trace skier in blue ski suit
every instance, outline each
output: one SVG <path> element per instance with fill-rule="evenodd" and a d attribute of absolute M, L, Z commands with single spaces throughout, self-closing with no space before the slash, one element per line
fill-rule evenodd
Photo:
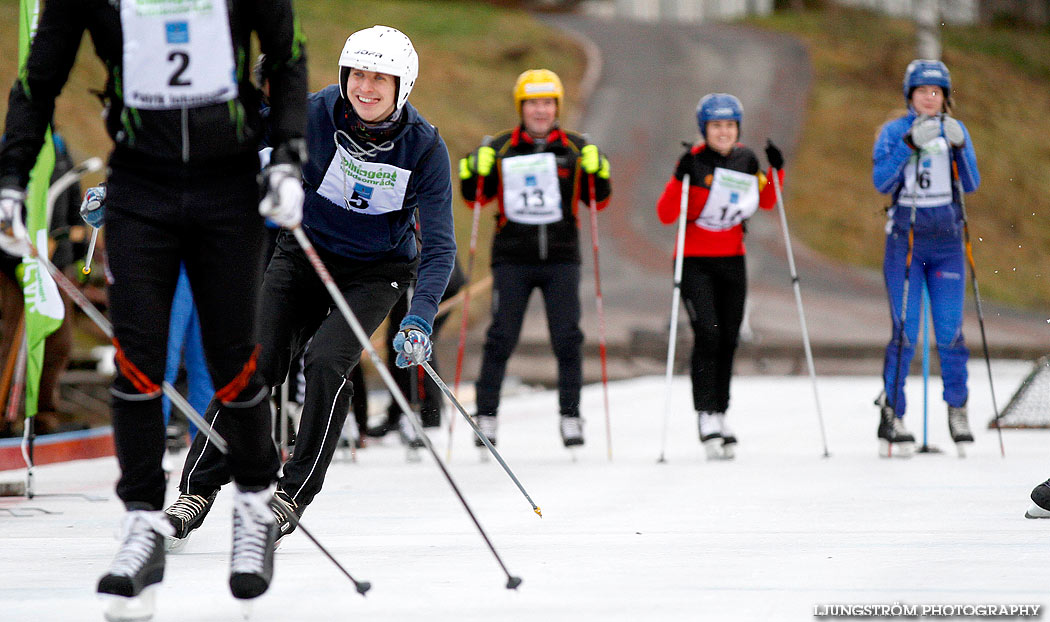
<path fill-rule="evenodd" d="M 957 442 L 972 441 L 966 420 L 968 351 L 962 331 L 966 274 L 963 243 L 964 216 L 959 193 L 976 191 L 980 181 L 975 153 L 968 131 L 962 123 L 949 116 L 951 85 L 947 68 L 940 61 L 918 60 L 910 64 L 904 78 L 904 95 L 909 104 L 907 114 L 882 126 L 873 151 L 873 182 L 877 190 L 893 197 L 888 215 L 884 273 L 893 327 L 891 340 L 886 348 L 883 375 L 886 399 L 878 437 L 891 442 L 913 441 L 900 420 L 906 411 L 904 386 L 917 338 L 923 284 L 927 287 L 944 385 L 943 396 L 948 405 L 953 438 Z M 907 299 L 903 336 L 901 332 L 902 304 L 907 279 Z M 907 264 L 909 248 L 912 253 L 910 269 Z M 916 156 L 921 160 L 916 174 Z"/>

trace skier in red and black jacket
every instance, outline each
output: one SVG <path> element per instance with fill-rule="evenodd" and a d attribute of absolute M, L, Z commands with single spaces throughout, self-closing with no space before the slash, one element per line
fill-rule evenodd
<path fill-rule="evenodd" d="M 690 176 L 681 293 L 694 334 L 691 368 L 694 407 L 698 413 L 699 436 L 709 459 L 732 458 L 737 440 L 726 421 L 734 356 L 744 312 L 747 283 L 744 240 L 746 220 L 759 209 L 772 209 L 776 200 L 773 185 L 761 171 L 755 153 L 738 142 L 743 112 L 741 103 L 734 95 L 714 92 L 701 98 L 697 110 L 697 118 L 702 139 L 681 157 L 656 206 L 658 216 L 663 224 L 672 224 L 679 218 L 684 175 Z M 776 170 L 783 182 L 783 156 L 770 142 L 765 151 L 771 166 L 768 176 Z"/>
<path fill-rule="evenodd" d="M 514 100 L 522 122 L 518 127 L 503 133 L 459 162 L 462 194 L 469 207 L 497 199 L 499 208 L 492 249 L 493 319 L 487 333 L 480 375 L 477 381 L 477 425 L 491 442 L 495 443 L 497 413 L 506 364 L 518 341 L 529 296 L 535 287 L 543 293 L 554 353 L 557 360 L 561 437 L 566 446 L 584 444 L 579 408 L 582 372 L 579 288 L 580 256 L 577 210 L 580 204 L 590 204 L 589 176 L 593 176 L 596 208 L 605 209 L 611 193 L 609 161 L 581 135 L 564 130 L 558 126 L 558 115 L 565 93 L 560 78 L 552 71 L 537 68 L 520 74 L 514 88 Z M 477 198 L 478 174 L 482 176 L 482 195 Z"/>

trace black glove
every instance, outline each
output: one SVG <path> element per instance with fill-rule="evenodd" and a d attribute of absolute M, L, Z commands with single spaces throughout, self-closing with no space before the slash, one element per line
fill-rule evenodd
<path fill-rule="evenodd" d="M 694 172 L 695 170 L 695 158 L 691 151 L 687 151 L 679 160 L 674 173 L 674 177 L 681 182 L 686 174 L 691 175 L 691 184 L 694 185 L 697 183 Z"/>
<path fill-rule="evenodd" d="M 783 169 L 784 161 L 783 155 L 780 149 L 767 139 L 767 144 L 765 148 L 765 152 L 769 165 L 773 168 L 779 170 Z"/>

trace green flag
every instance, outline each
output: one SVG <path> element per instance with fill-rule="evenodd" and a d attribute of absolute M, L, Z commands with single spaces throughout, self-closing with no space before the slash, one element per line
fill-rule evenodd
<path fill-rule="evenodd" d="M 64 315 L 64 305 L 53 281 L 44 266 L 36 260 L 26 257 L 21 265 L 25 305 L 27 352 L 25 407 L 27 417 L 35 416 L 38 410 L 39 385 L 43 364 L 45 339 L 61 325 Z M 31 174 L 26 196 L 26 227 L 28 236 L 41 253 L 48 253 L 48 230 L 47 194 L 55 162 L 55 151 L 50 129 L 47 130 L 43 146 Z M 19 74 L 27 93 L 31 96 L 26 81 L 26 63 L 32 38 L 35 34 L 39 11 L 38 0 L 21 0 L 19 26 Z"/>

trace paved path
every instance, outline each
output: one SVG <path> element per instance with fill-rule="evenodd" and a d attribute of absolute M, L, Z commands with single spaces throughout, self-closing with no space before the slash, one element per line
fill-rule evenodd
<path fill-rule="evenodd" d="M 681 152 L 681 142 L 696 138 L 695 105 L 703 93 L 730 91 L 742 99 L 745 109 L 741 141 L 760 152 L 768 136 L 785 150 L 789 183 L 801 183 L 790 178 L 792 157 L 798 144 L 812 73 L 805 46 L 791 37 L 725 24 L 684 25 L 639 23 L 570 15 L 544 17 L 589 39 L 600 53 L 601 73 L 578 127 L 608 154 L 613 164 L 614 197 L 608 210 L 600 214 L 601 274 L 612 377 L 661 372 L 666 351 L 672 285 L 671 281 L 674 228 L 660 225 L 653 207 Z M 792 240 L 811 340 L 818 360 L 818 373 L 879 373 L 882 353 L 890 330 L 881 273 L 831 262 L 808 249 L 796 238 Z M 749 292 L 747 341 L 741 349 L 737 371 L 806 372 L 797 310 L 778 215 L 776 211 L 760 213 L 749 222 L 748 247 Z M 988 336 L 993 356 L 1035 357 L 1033 353 L 1050 350 L 1046 318 L 986 307 Z M 553 375 L 545 317 L 536 294 L 509 373 L 540 381 Z M 585 257 L 581 290 L 588 354 L 584 369 L 589 383 L 601 376 L 596 354 L 598 337 L 589 226 L 585 213 L 580 235 Z M 471 379 L 479 366 L 477 359 L 488 318 L 476 324 L 464 376 Z M 974 357 L 981 357 L 979 328 L 971 304 L 965 329 Z M 680 313 L 678 360 L 684 364 L 692 334 Z"/>

